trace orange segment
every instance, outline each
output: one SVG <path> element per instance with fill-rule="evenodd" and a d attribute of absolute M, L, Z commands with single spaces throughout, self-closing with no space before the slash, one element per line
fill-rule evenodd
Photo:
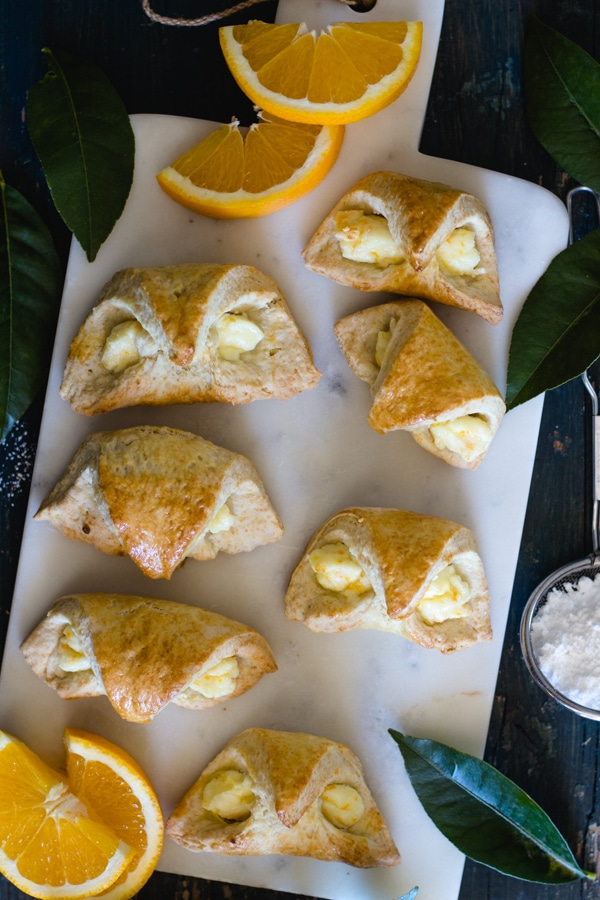
<path fill-rule="evenodd" d="M 315 43 L 312 34 L 304 34 L 296 39 L 287 47 L 275 55 L 259 68 L 260 76 L 260 84 L 270 92 L 279 93 L 292 100 L 299 100 L 305 97 L 309 87 L 315 52 Z M 252 57 L 247 63 L 252 67 Z"/>
<path fill-rule="evenodd" d="M 407 28 L 406 23 L 395 23 L 400 26 L 396 31 L 396 40 L 391 40 L 378 34 L 376 29 L 370 30 L 363 27 L 332 27 L 332 36 L 352 62 L 352 64 L 365 79 L 368 84 L 375 84 L 386 76 L 390 75 L 396 70 L 403 60 L 404 52 L 402 45 L 406 39 Z"/>
<path fill-rule="evenodd" d="M 202 186 L 211 185 L 214 190 L 226 193 L 236 191 L 241 185 L 245 174 L 244 141 L 237 128 L 224 126 L 211 134 L 203 141 L 175 161 L 173 165 L 182 177 L 190 179 L 195 185 Z"/>
<path fill-rule="evenodd" d="M 103 900 L 127 900 L 135 895 L 153 872 L 161 852 L 164 833 L 164 821 L 158 799 L 147 777 L 137 763 L 122 749 L 96 735 L 73 729 L 65 729 L 65 744 L 67 755 L 67 772 L 72 789 L 103 821 L 110 823 L 114 832 L 134 850 L 135 854 L 122 874 L 110 888 L 100 894 Z"/>
<path fill-rule="evenodd" d="M 341 45 L 330 34 L 321 34 L 317 40 L 313 64 L 308 89 L 306 95 L 309 102 L 314 105 L 325 105 L 329 103 L 334 103 L 341 106 L 352 102 L 355 98 L 363 96 L 368 87 L 368 83 L 344 51 Z M 340 71 L 344 73 L 343 77 L 339 76 Z"/>
<path fill-rule="evenodd" d="M 219 30 L 221 46 L 227 63 L 236 81 L 249 98 L 262 109 L 290 121 L 328 125 L 354 122 L 371 115 L 388 105 L 404 91 L 416 70 L 422 45 L 422 22 L 335 23 L 320 34 L 308 31 L 304 23 L 276 26 L 254 21 L 247 25 L 225 26 Z"/>
<path fill-rule="evenodd" d="M 0 731 L 0 870 L 16 886 L 33 897 L 44 898 L 89 898 L 108 888 L 120 875 L 132 860 L 134 852 L 124 841 L 71 791 L 66 778 L 49 767 L 23 743 L 9 734 Z"/>
<path fill-rule="evenodd" d="M 241 34 L 244 42 L 244 55 L 253 69 L 257 70 L 267 64 L 270 60 L 288 47 L 296 37 L 300 26 L 296 24 L 284 26 L 277 26 L 255 21 L 246 26 L 234 26 L 248 29 Z M 268 35 L 268 40 L 263 39 Z"/>
<path fill-rule="evenodd" d="M 343 140 L 344 128 L 339 126 L 319 126 L 290 122 L 259 113 L 260 121 L 252 125 L 243 136 L 236 121 L 222 126 L 159 173 L 156 178 L 162 189 L 179 203 L 201 214 L 218 218 L 258 217 L 277 211 L 306 195 L 324 179 L 336 160 Z"/>

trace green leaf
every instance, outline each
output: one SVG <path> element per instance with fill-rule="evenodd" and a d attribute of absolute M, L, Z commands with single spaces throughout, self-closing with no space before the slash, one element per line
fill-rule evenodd
<path fill-rule="evenodd" d="M 600 230 L 591 232 L 556 256 L 528 295 L 513 330 L 509 352 L 506 399 L 509 410 L 539 394 L 556 387 L 583 373 L 600 354 Z"/>
<path fill-rule="evenodd" d="M 528 120 L 535 135 L 542 145 L 567 174 L 580 183 L 600 192 L 600 65 L 580 47 L 534 18 L 527 31 L 524 45 L 523 68 L 525 107 Z"/>
<path fill-rule="evenodd" d="M 0 172 L 0 198 L 1 210 L 0 233 L 0 441 L 4 439 L 16 421 L 22 416 L 44 384 L 52 346 L 52 338 L 62 283 L 61 267 L 50 234 L 36 212 L 19 192 L 7 185 Z"/>
<path fill-rule="evenodd" d="M 88 260 L 92 261 L 123 211 L 132 183 L 134 163 L 135 143 L 130 121 L 122 101 L 102 71 L 90 62 L 65 53 L 55 54 L 45 48 L 48 67 L 47 75 L 30 89 L 27 106 L 28 126 L 31 138 L 42 165 L 51 195 L 59 214 L 85 250 Z"/>
<path fill-rule="evenodd" d="M 553 884 L 567 883 L 582 878 L 594 879 L 594 874 L 581 870 L 565 841 L 544 811 L 524 792 L 511 781 L 484 761 L 434 741 L 410 737 L 391 729 L 389 733 L 399 745 L 411 782 L 425 810 L 442 833 L 463 853 L 474 860 L 507 875 L 533 882 Z"/>

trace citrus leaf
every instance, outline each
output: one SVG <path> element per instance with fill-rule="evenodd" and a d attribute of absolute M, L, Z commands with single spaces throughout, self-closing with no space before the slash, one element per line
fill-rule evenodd
<path fill-rule="evenodd" d="M 27 105 L 28 128 L 35 149 L 40 159 L 54 204 L 65 223 L 85 250 L 88 260 L 92 262 L 123 210 L 132 184 L 135 146 L 131 124 L 122 101 L 103 72 L 92 63 L 66 53 L 56 54 L 44 48 L 48 66 L 47 74 L 30 89 Z"/>
<path fill-rule="evenodd" d="M 567 844 L 545 812 L 523 791 L 510 780 L 484 761 L 435 741 L 410 737 L 390 728 L 389 732 L 400 748 L 411 783 L 425 810 L 438 828 L 460 851 L 473 860 L 507 875 L 531 882 L 557 884 L 570 882 L 583 878 L 594 879 L 594 875 L 580 868 Z"/>
<path fill-rule="evenodd" d="M 36 212 L 18 191 L 6 184 L 0 172 L 0 440 L 4 439 L 14 424 L 25 412 L 44 384 L 52 345 L 51 338 L 59 301 L 62 279 L 60 263 L 48 230 Z"/>
<path fill-rule="evenodd" d="M 596 229 L 557 255 L 534 286 L 524 303 L 513 330 L 509 351 L 506 398 L 507 408 L 511 409 L 545 391 L 557 387 L 578 376 L 593 363 L 600 353 L 600 232 Z"/>
<path fill-rule="evenodd" d="M 600 65 L 579 46 L 534 18 L 527 31 L 524 45 L 523 68 L 525 107 L 529 123 L 538 140 L 565 172 L 581 184 L 600 192 Z"/>

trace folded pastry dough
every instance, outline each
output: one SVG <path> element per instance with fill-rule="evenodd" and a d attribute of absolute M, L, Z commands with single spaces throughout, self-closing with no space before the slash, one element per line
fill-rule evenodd
<path fill-rule="evenodd" d="M 127 555 L 151 578 L 170 578 L 174 570 L 188 557 L 200 560 L 213 559 L 219 551 L 231 554 L 250 550 L 281 538 L 283 531 L 282 524 L 271 504 L 256 470 L 246 457 L 220 447 L 192 433 L 163 426 L 140 426 L 122 430 L 99 432 L 88 436 L 76 452 L 64 475 L 43 502 L 34 518 L 48 521 L 69 538 L 88 542 L 106 554 Z"/>
<path fill-rule="evenodd" d="M 95 414 L 126 406 L 219 401 L 238 404 L 269 397 L 285 399 L 316 385 L 320 377 L 309 347 L 276 283 L 253 267 L 243 265 L 191 264 L 148 268 L 130 268 L 117 272 L 103 289 L 98 302 L 72 342 L 59 394 L 79 413 Z"/>
<path fill-rule="evenodd" d="M 502 396 L 490 377 L 478 362 L 422 300 L 404 300 L 391 302 L 359 311 L 336 322 L 334 328 L 339 345 L 351 369 L 371 386 L 372 402 L 368 417 L 369 425 L 380 433 L 399 429 L 407 431 L 425 449 L 453 466 L 472 469 L 478 467 L 489 448 L 506 410 Z"/>
<path fill-rule="evenodd" d="M 263 675 L 278 669 L 266 639 L 251 628 L 214 612 L 172 601 L 106 593 L 68 595 L 58 599 L 46 616 L 23 642 L 21 649 L 32 670 L 65 700 L 106 695 L 119 715 L 129 722 L 147 723 L 170 702 L 191 709 L 204 709 L 247 692 Z"/>
<path fill-rule="evenodd" d="M 491 638 L 488 585 L 475 538 L 471 530 L 454 522 L 409 511 L 384 508 L 349 508 L 334 515 L 313 536 L 291 577 L 285 598 L 285 614 L 289 619 L 301 621 L 314 632 L 339 632 L 356 628 L 373 629 L 397 633 L 424 647 L 448 653 Z"/>
<path fill-rule="evenodd" d="M 443 184 L 416 179 L 399 173 L 379 171 L 363 178 L 340 200 L 315 233 L 302 253 L 308 268 L 336 282 L 364 291 L 386 291 L 434 301 L 472 311 L 496 325 L 504 314 L 500 294 L 492 221 L 483 203 L 474 196 Z"/>
<path fill-rule="evenodd" d="M 288 854 L 341 862 L 357 867 L 392 866 L 400 863 L 400 857 L 388 829 L 365 782 L 360 761 L 346 746 L 315 735 L 251 728 L 236 736 L 209 764 L 172 813 L 166 824 L 167 835 L 188 849 L 234 855 Z"/>

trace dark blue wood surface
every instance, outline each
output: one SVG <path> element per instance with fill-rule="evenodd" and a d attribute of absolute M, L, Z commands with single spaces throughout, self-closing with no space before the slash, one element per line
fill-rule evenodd
<path fill-rule="evenodd" d="M 536 583 L 563 563 L 583 557 L 591 548 L 590 526 L 591 506 L 589 405 L 579 380 L 546 396 L 526 520 L 485 758 L 527 790 L 553 818 L 584 868 L 596 869 L 600 805 L 598 799 L 599 725 L 573 716 L 545 698 L 526 673 L 518 644 L 518 626 L 523 605 Z M 28 87 L 45 73 L 41 47 L 88 56 L 101 66 L 120 93 L 129 112 L 159 112 L 220 120 L 236 114 L 242 122 L 251 120 L 251 107 L 236 87 L 216 51 L 218 24 L 180 29 L 151 23 L 137 0 L 0 0 L 0 168 L 6 181 L 25 195 L 51 228 L 61 259 L 66 262 L 70 237 L 54 211 L 27 134 L 24 112 Z M 527 126 L 522 106 L 521 59 L 524 28 L 533 13 L 599 58 L 598 0 L 446 0 L 446 13 L 421 148 L 426 153 L 489 168 L 539 183 L 563 197 L 571 184 L 535 141 Z M 4 633 L 10 607 L 41 410 L 41 397 L 0 447 L 0 636 Z M 513 880 L 467 861 L 460 900 L 567 900 L 600 898 L 599 885 L 579 882 L 556 889 Z M 293 896 L 156 873 L 138 896 L 146 900 L 263 900 Z M 191 17 L 223 9 L 231 4 L 217 0 L 164 0 L 161 13 Z M 265 2 L 227 21 L 274 18 L 276 2 Z M 0 878 L 0 900 L 14 900 L 25 896 Z"/>

